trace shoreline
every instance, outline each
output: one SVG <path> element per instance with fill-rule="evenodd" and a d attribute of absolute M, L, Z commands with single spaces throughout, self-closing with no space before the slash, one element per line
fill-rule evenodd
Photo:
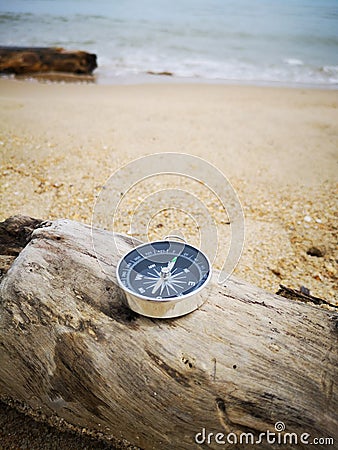
<path fill-rule="evenodd" d="M 333 91 L 338 90 L 338 83 L 330 84 L 310 83 L 279 81 L 249 80 L 213 78 L 189 77 L 177 76 L 173 73 L 172 75 L 148 74 L 146 73 L 133 76 L 132 75 L 108 79 L 111 81 L 100 81 L 100 78 L 105 79 L 104 75 L 94 73 L 94 76 L 98 78 L 98 85 L 128 85 L 151 84 L 164 84 L 187 85 L 191 84 L 196 85 L 209 85 L 247 87 L 262 87 L 296 89 L 308 89 Z"/>
<path fill-rule="evenodd" d="M 78 75 L 74 74 L 51 72 L 53 73 L 41 73 L 22 75 L 0 75 L 0 80 L 35 82 L 50 84 L 91 84 L 103 86 L 132 86 L 157 84 L 164 85 L 207 85 L 260 88 L 266 88 L 306 90 L 334 91 L 338 90 L 338 83 L 327 84 L 313 83 L 254 80 L 226 79 L 216 78 L 187 77 L 177 76 L 173 73 L 169 75 L 158 73 L 150 73 L 146 72 L 135 75 L 130 75 L 111 77 L 96 72 L 91 75 Z"/>

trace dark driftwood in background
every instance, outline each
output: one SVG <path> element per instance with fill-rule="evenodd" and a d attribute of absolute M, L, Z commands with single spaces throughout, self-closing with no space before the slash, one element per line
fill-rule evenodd
<path fill-rule="evenodd" d="M 81 51 L 67 51 L 61 48 L 25 47 L 0 47 L 0 73 L 4 74 L 27 75 L 31 75 L 38 74 L 42 76 L 47 73 L 52 73 L 56 76 L 60 73 L 65 75 L 69 74 L 78 75 L 91 75 L 94 70 L 97 66 L 96 55 Z"/>
<path fill-rule="evenodd" d="M 273 431 L 275 422 L 284 421 L 287 432 L 310 433 L 312 437 L 331 436 L 337 438 L 337 338 L 336 317 L 329 311 L 273 295 L 232 277 L 222 287 L 214 281 L 209 288 L 209 300 L 198 310 L 184 317 L 170 320 L 155 320 L 138 316 L 123 306 L 120 291 L 114 282 L 114 272 L 119 256 L 112 233 L 98 229 L 93 230 L 97 254 L 93 251 L 91 227 L 64 219 L 47 223 L 25 218 L 14 218 L 2 224 L 0 234 L 3 241 L 1 252 L 16 258 L 0 283 L 1 302 L 0 307 L 0 393 L 3 398 L 16 400 L 49 417 L 55 415 L 72 424 L 101 432 L 108 439 L 112 437 L 122 444 L 127 441 L 143 449 L 179 450 L 221 447 L 215 443 L 202 447 L 194 443 L 194 436 L 204 427 L 209 432 L 253 432 L 257 437 L 260 432 Z M 120 252 L 130 249 L 130 238 L 115 235 Z M 270 444 L 262 443 L 260 448 L 271 448 Z"/>

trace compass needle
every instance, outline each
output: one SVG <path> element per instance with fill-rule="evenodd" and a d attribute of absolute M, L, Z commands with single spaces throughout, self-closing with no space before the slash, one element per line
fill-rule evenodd
<path fill-rule="evenodd" d="M 168 267 L 169 272 L 173 269 L 175 264 L 177 260 L 177 257 L 174 257 L 168 264 L 167 269 Z"/>
<path fill-rule="evenodd" d="M 159 289 L 162 284 L 163 280 L 162 278 L 159 278 L 155 285 L 154 286 L 152 292 L 152 294 L 155 294 L 158 289 Z"/>

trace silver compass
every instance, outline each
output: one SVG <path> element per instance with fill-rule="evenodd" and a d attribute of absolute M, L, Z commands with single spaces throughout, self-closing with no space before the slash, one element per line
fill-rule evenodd
<path fill-rule="evenodd" d="M 122 257 L 118 264 L 116 273 L 118 282 L 125 293 L 127 305 L 134 311 L 144 316 L 163 318 L 177 317 L 188 313 L 196 309 L 204 303 L 207 292 L 205 288 L 211 277 L 211 266 L 206 255 L 198 249 L 188 244 L 170 240 L 163 240 L 143 244 L 135 248 Z"/>

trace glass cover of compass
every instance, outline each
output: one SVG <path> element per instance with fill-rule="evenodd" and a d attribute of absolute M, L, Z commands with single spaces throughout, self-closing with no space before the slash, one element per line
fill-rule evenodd
<path fill-rule="evenodd" d="M 195 309 L 202 304 L 204 300 L 198 293 L 205 287 L 211 276 L 211 267 L 207 256 L 198 249 L 188 244 L 170 240 L 162 240 L 143 244 L 133 249 L 120 260 L 117 267 L 117 279 L 121 287 L 126 292 L 129 307 L 139 313 L 153 317 L 172 317 L 185 314 Z M 153 311 L 145 306 L 145 300 L 153 304 L 165 302 L 173 307 L 155 307 Z M 180 306 L 173 305 L 181 302 Z"/>

